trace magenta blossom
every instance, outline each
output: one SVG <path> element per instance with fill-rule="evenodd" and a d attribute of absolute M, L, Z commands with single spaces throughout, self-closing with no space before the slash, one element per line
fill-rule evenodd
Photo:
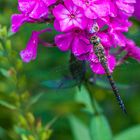
<path fill-rule="evenodd" d="M 13 32 L 17 32 L 19 30 L 20 26 L 24 24 L 26 22 L 31 22 L 29 23 L 37 22 L 41 22 L 48 17 L 48 6 L 49 6 L 57 1 L 55 0 L 18 0 L 18 8 L 20 12 L 20 14 L 13 14 L 12 17 L 12 30 Z"/>
<path fill-rule="evenodd" d="M 101 17 L 105 17 L 106 16 L 111 15 L 115 16 L 115 14 L 111 12 L 114 12 L 114 4 L 113 7 L 111 1 L 109 4 L 108 0 L 104 1 L 106 0 L 73 0 L 74 4 L 84 9 L 86 17 L 87 17 L 91 19 L 96 19 Z"/>
<path fill-rule="evenodd" d="M 20 26 L 21 26 L 26 22 L 30 22 L 30 23 L 35 21 L 29 18 L 30 17 L 23 15 L 25 14 L 13 14 L 11 18 L 12 22 L 12 24 L 11 28 L 12 32 L 17 32 L 19 30 Z"/>
<path fill-rule="evenodd" d="M 60 34 L 55 37 L 55 42 L 56 44 L 59 48 L 60 49 L 63 51 L 66 51 L 71 50 L 72 52 L 75 56 L 79 56 L 83 54 L 91 51 L 92 47 L 92 45 L 90 45 L 90 43 L 88 39 L 87 40 L 86 35 L 82 30 L 76 29 L 72 30 L 70 31 L 72 32 L 67 32 L 64 34 Z"/>
<path fill-rule="evenodd" d="M 30 39 L 28 43 L 26 48 L 20 52 L 20 55 L 23 61 L 27 63 L 31 61 L 32 60 L 36 59 L 37 54 L 37 50 L 39 41 L 39 36 L 38 38 L 39 34 L 39 33 L 35 31 L 33 31 Z"/>
<path fill-rule="evenodd" d="M 39 35 L 42 33 L 49 31 L 50 33 L 51 29 L 49 28 L 47 28 L 47 29 L 39 31 L 33 31 L 31 36 L 27 44 L 27 47 L 23 50 L 20 52 L 20 55 L 23 61 L 27 63 L 31 61 L 32 60 L 36 59 L 37 53 L 38 45 L 40 42 Z"/>
<path fill-rule="evenodd" d="M 90 44 L 90 36 L 94 35 L 98 36 L 105 50 L 106 54 L 107 61 L 110 72 L 114 72 L 113 71 L 117 63 L 115 57 L 116 57 L 115 53 L 111 55 L 111 49 L 119 47 L 123 51 L 127 52 L 127 56 L 134 58 L 140 62 L 140 50 L 131 40 L 127 39 L 124 33 L 128 32 L 129 28 L 133 24 L 129 21 L 129 17 L 131 17 L 134 11 L 134 4 L 137 0 L 29 0 L 31 1 L 25 0 L 18 0 L 18 8 L 21 14 L 14 14 L 12 17 L 12 31 L 17 32 L 20 26 L 26 22 L 32 23 L 36 22 L 53 23 L 54 27 L 59 32 L 54 38 L 55 43 L 51 44 L 47 42 L 45 43 L 40 40 L 39 35 L 45 31 L 33 31 L 32 35 L 26 47 L 20 54 L 24 62 L 28 62 L 36 58 L 38 45 L 41 41 L 43 45 L 47 46 L 51 46 L 55 45 L 62 51 L 70 51 L 80 60 L 84 60 L 88 61 L 93 72 L 100 74 L 104 74 L 105 72 L 102 66 L 96 56 L 94 52 L 93 45 Z"/>
<path fill-rule="evenodd" d="M 87 21 L 86 17 L 85 17 L 82 9 L 73 4 L 74 3 L 70 0 L 65 0 L 64 3 L 64 5 L 60 4 L 54 8 L 53 13 L 56 18 L 57 21 L 59 22 L 61 31 L 67 31 L 74 28 L 79 27 L 81 29 L 85 29 L 87 25 Z"/>
<path fill-rule="evenodd" d="M 116 4 L 119 9 L 126 14 L 130 16 L 133 14 L 134 10 L 134 6 L 132 4 L 136 3 L 136 0 L 116 0 Z"/>
<path fill-rule="evenodd" d="M 126 39 L 126 45 L 125 49 L 127 52 L 127 56 L 130 57 L 131 57 L 137 60 L 138 61 L 140 61 L 140 48 L 135 45 L 137 44 L 133 43 L 135 42 L 129 39 Z"/>
<path fill-rule="evenodd" d="M 135 8 L 134 15 L 139 21 L 140 19 L 140 11 L 139 13 L 140 7 L 140 0 L 136 0 L 136 2 L 134 6 Z"/>

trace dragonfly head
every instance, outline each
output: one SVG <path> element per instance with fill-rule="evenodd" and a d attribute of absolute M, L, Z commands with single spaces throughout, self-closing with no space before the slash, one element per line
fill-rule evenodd
<path fill-rule="evenodd" d="M 90 38 L 90 43 L 94 45 L 98 45 L 100 42 L 100 38 L 98 36 L 94 35 Z"/>
<path fill-rule="evenodd" d="M 90 34 L 97 33 L 99 31 L 99 27 L 97 23 L 95 23 L 90 27 L 89 28 L 89 32 Z"/>

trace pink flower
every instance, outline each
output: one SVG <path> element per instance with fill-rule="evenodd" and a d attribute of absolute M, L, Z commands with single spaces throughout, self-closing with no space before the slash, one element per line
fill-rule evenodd
<path fill-rule="evenodd" d="M 55 42 L 59 49 L 63 51 L 66 51 L 71 50 L 72 52 L 75 56 L 79 56 L 86 53 L 91 51 L 92 47 L 92 45 L 90 45 L 90 43 L 88 39 L 86 37 L 85 33 L 82 31 L 78 29 L 74 29 L 69 32 L 64 33 L 66 34 L 60 34 L 55 36 Z"/>
<path fill-rule="evenodd" d="M 27 63 L 31 61 L 32 60 L 36 59 L 37 54 L 37 50 L 39 41 L 39 36 L 38 38 L 39 34 L 39 33 L 35 31 L 33 31 L 30 39 L 28 43 L 26 48 L 20 52 L 20 55 L 23 61 Z"/>
<path fill-rule="evenodd" d="M 60 4 L 54 8 L 53 13 L 57 21 L 59 22 L 61 31 L 64 32 L 62 31 L 67 31 L 76 27 L 79 27 L 81 29 L 85 29 L 87 24 L 87 19 L 84 15 L 83 10 L 75 5 L 73 3 L 71 0 L 65 0 L 64 3 L 64 5 Z"/>
<path fill-rule="evenodd" d="M 27 16 L 26 16 L 22 14 L 13 14 L 11 18 L 12 24 L 11 28 L 12 32 L 17 32 L 19 30 L 20 26 L 21 26 L 26 22 L 35 22 Z"/>
<path fill-rule="evenodd" d="M 27 44 L 27 47 L 25 49 L 20 52 L 20 55 L 23 61 L 27 63 L 31 61 L 32 60 L 36 59 L 37 54 L 37 50 L 40 39 L 39 40 L 39 35 L 45 32 L 49 31 L 50 33 L 51 29 L 49 28 L 39 31 L 33 31 L 31 36 Z"/>
<path fill-rule="evenodd" d="M 91 19 L 95 19 L 103 17 L 110 15 L 115 16 L 116 14 L 116 10 L 114 4 L 109 0 L 103 1 L 105 0 L 73 0 L 74 4 L 84 9 L 86 17 L 90 18 Z"/>
<path fill-rule="evenodd" d="M 116 0 L 116 4 L 121 11 L 124 12 L 126 12 L 124 13 L 130 16 L 133 14 L 134 10 L 134 6 L 132 4 L 136 3 L 136 0 Z"/>
<path fill-rule="evenodd" d="M 98 74 L 103 74 L 105 73 L 104 69 L 98 60 L 94 52 L 94 46 L 90 44 L 90 36 L 94 35 L 98 36 L 105 50 L 108 63 L 109 72 L 113 72 L 116 64 L 115 55 L 109 54 L 111 48 L 117 47 L 121 47 L 120 49 L 127 52 L 127 56 L 129 56 L 139 61 L 140 59 L 140 49 L 130 40 L 125 37 L 124 32 L 128 32 L 129 28 L 132 24 L 128 19 L 134 13 L 134 8 L 133 4 L 137 1 L 133 0 L 29 0 L 18 0 L 18 8 L 21 14 L 13 14 L 12 19 L 12 31 L 15 32 L 19 31 L 20 26 L 24 24 L 25 22 L 34 23 L 42 22 L 46 23 L 53 23 L 56 30 L 60 32 L 60 34 L 56 35 L 54 40 L 58 48 L 62 51 L 70 51 L 80 60 L 87 60 L 90 64 L 92 71 Z M 46 32 L 48 30 L 44 30 L 40 31 L 33 31 L 32 35 L 25 49 L 21 51 L 20 55 L 24 62 L 28 62 L 36 58 L 37 52 L 38 44 L 41 43 L 39 36 L 42 33 Z M 46 45 L 52 46 L 52 44 L 42 42 Z"/>
<path fill-rule="evenodd" d="M 134 15 L 139 21 L 140 19 L 140 0 L 136 0 L 136 2 L 134 6 L 135 8 Z"/>
<path fill-rule="evenodd" d="M 121 46 L 121 47 L 126 45 L 125 38 L 125 36 L 121 33 L 123 32 L 112 31 L 108 33 L 110 33 L 110 38 L 112 41 L 112 46 L 114 47 Z"/>
<path fill-rule="evenodd" d="M 35 22 L 40 22 L 47 18 L 48 16 L 48 6 L 49 6 L 57 1 L 55 0 L 18 0 L 18 8 L 21 13 L 19 14 L 13 14 L 12 17 L 12 32 L 17 32 L 19 29 L 21 25 L 22 25 L 26 22 L 34 23 Z"/>
<path fill-rule="evenodd" d="M 29 15 L 27 16 L 34 19 L 39 19 L 47 16 L 48 14 L 48 7 L 51 3 L 45 1 L 47 0 L 18 0 L 18 8 L 21 13 L 25 15 Z"/>
<path fill-rule="evenodd" d="M 126 45 L 125 49 L 127 52 L 127 56 L 131 57 L 137 60 L 138 61 L 140 61 L 140 48 L 135 45 L 137 44 L 133 43 L 135 42 L 129 39 L 126 39 Z"/>

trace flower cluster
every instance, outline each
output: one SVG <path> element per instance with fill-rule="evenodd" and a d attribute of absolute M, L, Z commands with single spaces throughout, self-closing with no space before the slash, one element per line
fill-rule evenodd
<path fill-rule="evenodd" d="M 134 6 L 135 8 L 134 15 L 136 18 L 136 19 L 140 20 L 140 11 L 139 13 L 140 5 L 140 0 L 136 0 L 136 2 Z"/>
<path fill-rule="evenodd" d="M 42 22 L 53 23 L 54 27 L 60 34 L 56 35 L 54 39 L 55 40 L 55 44 L 60 50 L 65 51 L 70 50 L 77 58 L 81 60 L 85 60 L 89 61 L 92 71 L 98 74 L 104 74 L 104 70 L 93 51 L 93 47 L 90 43 L 89 39 L 92 35 L 96 34 L 100 38 L 101 42 L 105 49 L 106 55 L 108 62 L 108 68 L 112 73 L 116 65 L 116 54 L 111 54 L 111 48 L 118 48 L 119 52 L 125 51 L 127 57 L 132 57 L 140 62 L 140 48 L 138 48 L 132 40 L 126 38 L 123 32 L 128 32 L 128 28 L 133 24 L 128 20 L 130 16 L 132 16 L 134 9 L 135 0 L 29 0 L 31 1 L 25 0 L 18 0 L 18 7 L 20 14 L 13 14 L 12 19 L 12 31 L 17 32 L 20 26 L 24 24 L 25 22 L 34 23 Z M 40 42 L 39 35 L 46 31 L 51 31 L 48 29 L 41 31 L 33 31 L 32 35 L 28 43 L 27 48 L 21 51 L 20 55 L 24 62 L 28 62 L 36 58 L 37 51 L 37 47 Z M 99 29 L 97 32 L 94 27 L 98 27 Z"/>

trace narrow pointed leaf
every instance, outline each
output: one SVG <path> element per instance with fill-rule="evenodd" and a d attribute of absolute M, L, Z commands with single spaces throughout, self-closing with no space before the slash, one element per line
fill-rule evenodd
<path fill-rule="evenodd" d="M 112 140 L 112 135 L 111 130 L 108 123 L 106 119 L 103 115 L 97 115 L 93 117 L 90 124 L 90 131 L 92 138 L 92 140 Z"/>
<path fill-rule="evenodd" d="M 91 100 L 89 94 L 85 88 L 86 87 L 82 86 L 80 92 L 78 88 L 77 91 L 77 92 L 75 96 L 75 100 L 84 104 L 85 104 L 86 108 L 85 106 L 85 110 L 93 114 L 94 114 L 94 110 L 92 106 Z"/>
<path fill-rule="evenodd" d="M 89 130 L 87 126 L 75 116 L 71 115 L 69 118 L 70 123 L 74 137 L 75 140 L 92 140 L 90 136 Z"/>

